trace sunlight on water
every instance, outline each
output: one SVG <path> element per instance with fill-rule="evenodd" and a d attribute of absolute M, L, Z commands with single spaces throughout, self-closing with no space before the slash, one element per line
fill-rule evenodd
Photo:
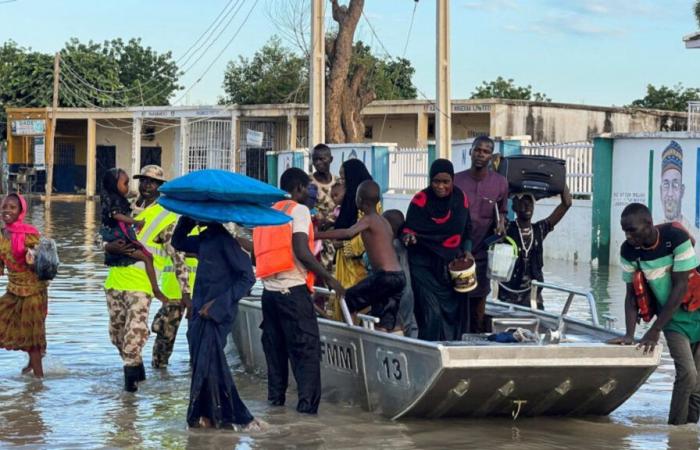
<path fill-rule="evenodd" d="M 662 365 L 632 398 L 609 417 L 577 418 L 462 419 L 390 421 L 355 407 L 322 403 L 319 417 L 301 416 L 293 410 L 295 395 L 289 395 L 291 408 L 269 408 L 266 403 L 266 388 L 264 379 L 236 371 L 236 380 L 242 396 L 253 413 L 272 424 L 271 430 L 263 434 L 248 435 L 230 432 L 187 431 L 185 420 L 189 391 L 189 372 L 184 325 L 181 330 L 168 370 L 156 371 L 149 368 L 152 341 L 144 352 L 148 378 L 136 395 L 122 393 L 123 376 L 120 358 L 110 342 L 107 331 L 107 313 L 102 286 L 106 273 L 101 254 L 95 247 L 96 209 L 91 203 L 54 201 L 48 213 L 34 200 L 29 221 L 58 241 L 62 264 L 58 277 L 51 285 L 47 325 L 48 353 L 44 361 L 47 377 L 41 382 L 19 374 L 27 355 L 17 352 L 0 351 L 0 446 L 16 446 L 20 448 L 238 448 L 376 448 L 399 449 L 430 448 L 501 448 L 524 449 L 564 448 L 653 449 L 663 448 L 684 449 L 698 448 L 697 426 L 670 427 L 665 424 L 673 378 L 673 364 L 666 353 Z M 578 287 L 591 287 L 596 295 L 599 312 L 618 318 L 617 326 L 623 326 L 622 298 L 624 290 L 618 269 L 597 269 L 549 260 L 546 267 L 546 281 Z M 558 311 L 564 301 L 560 296 L 545 296 L 547 310 Z M 588 305 L 581 301 L 572 307 L 573 315 L 588 318 Z M 235 367 L 238 359 L 230 347 L 229 359 Z M 158 302 L 151 306 L 151 317 L 155 314 Z"/>

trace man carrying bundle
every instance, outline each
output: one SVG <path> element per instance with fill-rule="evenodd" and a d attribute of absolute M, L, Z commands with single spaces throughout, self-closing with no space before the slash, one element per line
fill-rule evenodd
<path fill-rule="evenodd" d="M 256 264 L 256 275 L 263 281 L 262 308 L 263 313 L 262 340 L 268 368 L 268 400 L 272 405 L 281 406 L 285 404 L 285 397 L 288 384 L 288 366 L 290 361 L 298 389 L 297 412 L 313 414 L 317 413 L 321 392 L 320 367 L 320 348 L 319 331 L 311 295 L 314 284 L 314 274 L 323 279 L 329 287 L 341 295 L 345 292 L 341 285 L 315 258 L 312 253 L 314 246 L 314 232 L 309 209 L 306 205 L 310 178 L 304 171 L 298 168 L 289 168 L 281 175 L 280 187 L 291 195 L 291 199 L 279 201 L 272 207 L 292 217 L 292 223 L 277 226 L 255 227 L 253 234 L 253 245 Z"/>

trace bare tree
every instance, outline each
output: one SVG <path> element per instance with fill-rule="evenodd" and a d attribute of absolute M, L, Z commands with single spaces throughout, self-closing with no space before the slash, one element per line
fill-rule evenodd
<path fill-rule="evenodd" d="M 310 53 L 310 0 L 267 0 L 266 8 L 268 17 L 271 22 L 278 30 L 282 38 L 298 49 L 304 56 L 308 60 Z"/>

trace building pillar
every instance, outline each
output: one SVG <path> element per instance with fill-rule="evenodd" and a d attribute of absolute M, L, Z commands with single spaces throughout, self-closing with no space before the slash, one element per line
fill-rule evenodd
<path fill-rule="evenodd" d="M 96 186 L 96 120 L 92 118 L 87 118 L 87 138 L 86 161 L 86 197 L 89 201 L 95 196 Z"/>
<path fill-rule="evenodd" d="M 594 172 L 592 191 L 592 226 L 591 249 L 591 261 L 597 259 L 599 266 L 609 264 L 610 258 L 611 224 L 612 179 L 613 169 L 613 154 L 614 140 L 609 138 L 593 138 L 593 174 Z"/>
<path fill-rule="evenodd" d="M 230 136 L 231 142 L 230 144 L 231 148 L 231 170 L 234 172 L 239 173 L 241 168 L 240 168 L 239 145 L 238 135 L 239 131 L 239 111 L 232 111 L 231 116 L 231 131 L 230 129 L 231 137 Z"/>
<path fill-rule="evenodd" d="M 132 124 L 132 135 L 131 158 L 131 173 L 132 177 L 130 183 L 131 190 L 138 191 L 138 180 L 134 179 L 133 175 L 139 174 L 141 169 L 140 165 L 141 155 L 141 136 L 143 119 L 141 118 L 134 117 Z"/>
<path fill-rule="evenodd" d="M 184 175 L 188 173 L 189 163 L 189 132 L 188 119 L 185 117 L 180 117 L 180 131 L 179 136 L 180 140 L 179 145 L 179 159 L 178 176 Z"/>
<path fill-rule="evenodd" d="M 417 114 L 416 135 L 416 146 L 419 148 L 423 148 L 427 147 L 428 141 L 428 132 L 429 114 L 426 112 L 420 112 Z"/>
<path fill-rule="evenodd" d="M 293 113 L 287 113 L 287 141 L 286 146 L 289 151 L 296 149 L 297 135 L 297 116 Z"/>

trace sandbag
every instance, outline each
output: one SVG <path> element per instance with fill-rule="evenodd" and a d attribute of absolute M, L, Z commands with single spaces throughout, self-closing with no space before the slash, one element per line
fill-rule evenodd
<path fill-rule="evenodd" d="M 165 183 L 159 188 L 160 192 L 172 199 L 184 201 L 207 201 L 236 202 L 271 204 L 288 197 L 287 193 L 271 185 L 243 175 L 219 169 L 203 169 L 174 179 Z"/>
<path fill-rule="evenodd" d="M 292 217 L 266 206 L 257 204 L 208 201 L 185 201 L 165 196 L 161 196 L 158 201 L 164 208 L 178 214 L 188 216 L 198 221 L 224 223 L 233 222 L 248 228 L 257 226 L 280 225 L 290 222 Z"/>
<path fill-rule="evenodd" d="M 532 193 L 538 199 L 558 195 L 564 191 L 566 184 L 566 168 L 564 160 L 547 156 L 529 155 L 514 155 L 501 159 L 498 169 L 499 173 L 508 179 L 510 193 Z"/>
<path fill-rule="evenodd" d="M 58 271 L 58 268 L 60 263 L 57 251 L 57 247 L 55 241 L 52 239 L 41 237 L 38 245 L 35 250 L 35 270 L 39 279 L 44 281 L 54 279 Z"/>

